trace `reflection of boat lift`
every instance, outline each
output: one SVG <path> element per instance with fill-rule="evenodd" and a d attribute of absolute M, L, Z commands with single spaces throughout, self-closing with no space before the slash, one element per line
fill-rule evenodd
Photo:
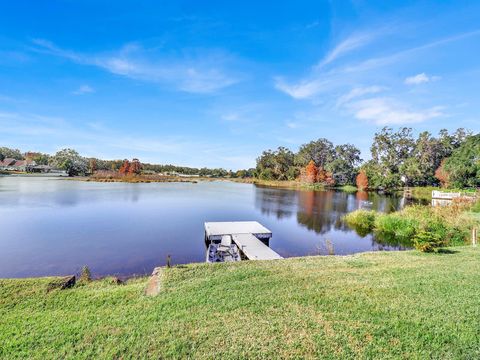
<path fill-rule="evenodd" d="M 239 251 L 237 245 L 233 243 L 231 235 L 223 235 L 220 243 L 213 243 L 213 242 L 208 245 L 206 257 L 206 262 L 212 263 L 217 262 L 227 262 L 240 261 L 241 259 Z"/>

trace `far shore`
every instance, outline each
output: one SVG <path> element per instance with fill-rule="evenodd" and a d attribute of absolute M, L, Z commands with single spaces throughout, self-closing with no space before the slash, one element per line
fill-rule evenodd
<path fill-rule="evenodd" d="M 98 176 L 76 176 L 70 177 L 62 174 L 54 173 L 38 173 L 16 172 L 9 172 L 1 171 L 0 176 L 45 177 L 54 177 L 62 180 L 75 181 L 96 182 L 111 183 L 115 182 L 138 183 L 191 183 L 221 181 L 226 181 L 238 183 L 253 184 L 259 186 L 296 190 L 313 191 L 326 191 L 331 190 L 351 193 L 355 193 L 359 191 L 375 192 L 382 191 L 386 193 L 395 194 L 403 192 L 404 188 L 392 189 L 368 189 L 362 190 L 353 185 L 337 186 L 327 186 L 316 183 L 313 184 L 302 182 L 298 180 L 264 180 L 256 178 L 210 177 L 186 176 L 149 174 L 143 175 L 111 176 L 102 177 Z M 444 189 L 439 187 L 428 186 L 424 187 L 411 187 L 411 197 L 416 199 L 431 200 L 431 195 L 433 190 L 440 190 L 458 192 L 466 192 L 466 189 Z"/>

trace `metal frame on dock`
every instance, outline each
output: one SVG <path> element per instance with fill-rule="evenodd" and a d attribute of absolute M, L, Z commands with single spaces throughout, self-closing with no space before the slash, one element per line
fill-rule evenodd
<path fill-rule="evenodd" d="M 270 238 L 272 237 L 272 232 L 261 224 L 255 221 L 242 221 L 238 222 L 205 222 L 205 240 L 207 244 L 214 242 L 216 243 L 221 241 L 222 236 L 227 235 L 231 235 L 233 240 L 245 256 L 250 260 L 267 260 L 282 259 L 282 257 L 268 246 Z"/>

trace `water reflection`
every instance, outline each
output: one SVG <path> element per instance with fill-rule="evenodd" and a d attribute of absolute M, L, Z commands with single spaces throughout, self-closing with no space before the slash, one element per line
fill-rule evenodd
<path fill-rule="evenodd" d="M 226 182 L 172 183 L 158 183 L 142 184 L 85 182 L 42 178 L 26 178 L 0 177 L 0 277 L 15 277 L 70 274 L 87 264 L 96 275 L 112 274 L 127 275 L 151 272 L 153 267 L 164 265 L 169 253 L 174 264 L 205 261 L 205 252 L 203 239 L 204 221 L 236 221 L 257 220 L 271 230 L 274 235 L 269 245 L 283 257 L 322 254 L 348 254 L 365 251 L 400 249 L 402 245 L 381 241 L 370 234 L 358 234 L 343 222 L 342 216 L 360 207 L 367 202 L 371 208 L 383 211 L 393 211 L 403 206 L 402 198 L 371 193 L 359 193 L 298 191 Z"/>
<path fill-rule="evenodd" d="M 263 214 L 275 216 L 278 219 L 287 218 L 292 217 L 296 210 L 297 196 L 297 191 L 280 191 L 276 188 L 271 188 L 259 185 L 256 185 L 255 190 L 255 206 L 260 209 Z"/>
<path fill-rule="evenodd" d="M 302 191 L 266 188 L 257 186 L 255 192 L 255 203 L 264 215 L 274 215 L 279 219 L 296 216 L 296 219 L 299 224 L 318 234 L 324 234 L 333 230 L 349 231 L 349 228 L 343 220 L 343 216 L 348 213 L 360 208 L 367 202 L 371 209 L 387 213 L 401 209 L 404 205 L 404 201 L 402 197 L 392 195 L 388 196 L 375 193 L 363 192 L 349 193 L 331 190 L 327 191 Z"/>

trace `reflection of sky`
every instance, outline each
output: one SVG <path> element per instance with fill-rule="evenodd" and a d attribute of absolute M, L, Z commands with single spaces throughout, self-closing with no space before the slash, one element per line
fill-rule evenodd
<path fill-rule="evenodd" d="M 141 184 L 84 182 L 43 178 L 0 177 L 0 277 L 65 274 L 77 271 L 84 265 L 88 265 L 95 274 L 119 274 L 150 273 L 153 267 L 164 264 L 169 253 L 174 263 L 204 262 L 205 252 L 203 222 L 208 221 L 230 221 L 257 220 L 272 230 L 271 247 L 284 256 L 298 256 L 322 253 L 327 239 L 333 243 L 336 255 L 379 249 L 370 236 L 361 238 L 341 221 L 343 214 L 358 207 L 360 200 L 353 194 L 326 192 L 308 192 L 256 187 L 252 185 L 223 182 L 201 183 L 159 183 Z M 383 208 L 393 206 L 388 199 L 377 196 L 371 199 L 374 207 Z"/>

